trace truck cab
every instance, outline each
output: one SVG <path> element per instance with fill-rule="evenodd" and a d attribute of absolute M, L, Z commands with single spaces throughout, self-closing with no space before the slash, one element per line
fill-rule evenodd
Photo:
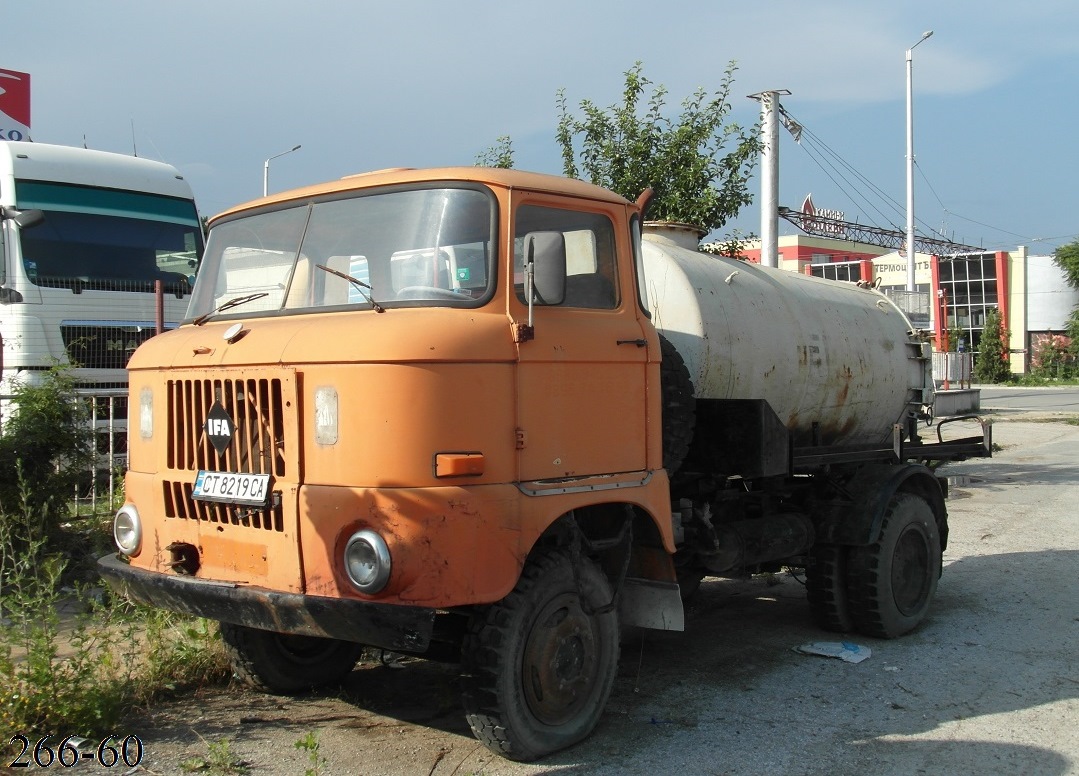
<path fill-rule="evenodd" d="M 634 262 L 639 206 L 591 184 L 506 170 L 462 168 L 369 173 L 232 208 L 214 219 L 185 324 L 142 345 L 129 364 L 131 406 L 127 502 L 116 518 L 119 556 L 103 559 L 104 575 L 135 598 L 222 621 L 225 638 L 255 683 L 274 689 L 296 689 L 350 669 L 356 643 L 414 653 L 477 654 L 501 627 L 498 613 L 511 606 L 514 617 L 553 619 L 518 648 L 540 662 L 561 651 L 562 675 L 548 664 L 543 681 L 565 696 L 535 706 L 509 754 L 527 759 L 575 741 L 593 726 L 614 678 L 618 622 L 680 629 L 682 610 L 672 558 L 674 545 L 667 477 L 662 461 L 659 339 L 640 303 Z M 313 676 L 290 661 L 290 638 L 320 644 L 330 656 Z M 474 697 L 487 696 L 505 676 L 512 655 L 474 668 Z M 522 583 L 538 601 L 520 610 Z"/>

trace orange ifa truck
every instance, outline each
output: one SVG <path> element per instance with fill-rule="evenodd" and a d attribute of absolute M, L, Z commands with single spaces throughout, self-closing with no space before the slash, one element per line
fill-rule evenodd
<path fill-rule="evenodd" d="M 921 624 L 935 594 L 947 532 L 944 483 L 923 462 L 989 454 L 989 433 L 924 443 L 917 432 L 932 402 L 929 347 L 895 306 L 877 291 L 706 255 L 643 232 L 648 192 L 634 203 L 592 184 L 552 176 L 489 168 L 379 171 L 263 198 L 214 217 L 186 322 L 142 345 L 131 360 L 127 501 L 113 521 L 118 553 L 100 559 L 102 574 L 114 588 L 148 604 L 217 620 L 239 676 L 269 692 L 293 692 L 342 679 L 366 646 L 461 663 L 466 717 L 479 740 L 509 759 L 533 759 L 578 742 L 595 728 L 616 678 L 621 626 L 682 630 L 683 602 L 705 576 L 736 576 L 788 567 L 806 570 L 810 609 L 823 627 L 889 639 Z"/>

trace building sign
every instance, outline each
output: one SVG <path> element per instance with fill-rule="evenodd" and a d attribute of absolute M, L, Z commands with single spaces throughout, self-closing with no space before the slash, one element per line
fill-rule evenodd
<path fill-rule="evenodd" d="M 0 69 L 0 140 L 30 140 L 30 74 L 11 70 Z"/>
<path fill-rule="evenodd" d="M 873 259 L 873 272 L 875 278 L 879 278 L 881 287 L 905 288 L 907 278 L 907 263 L 905 257 L 897 253 L 893 253 Z M 915 267 L 916 284 L 923 284 L 930 283 L 931 262 L 929 257 L 924 254 L 916 254 Z"/>
<path fill-rule="evenodd" d="M 845 215 L 843 211 L 824 209 L 816 209 L 812 201 L 812 194 L 807 194 L 801 209 L 801 229 L 808 234 L 823 236 L 836 239 L 847 239 L 846 226 L 839 222 L 844 220 Z"/>

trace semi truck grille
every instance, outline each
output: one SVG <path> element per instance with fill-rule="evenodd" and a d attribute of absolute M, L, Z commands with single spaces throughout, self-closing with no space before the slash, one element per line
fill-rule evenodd
<path fill-rule="evenodd" d="M 138 325 L 122 326 L 62 324 L 60 328 L 66 352 L 71 363 L 80 367 L 90 369 L 124 369 L 136 348 L 155 334 L 155 327 Z"/>
<path fill-rule="evenodd" d="M 269 474 L 276 479 L 290 476 L 286 458 L 286 423 L 282 381 L 278 378 L 237 377 L 229 379 L 196 380 L 170 380 L 167 385 L 169 423 L 167 465 L 170 469 L 194 472 L 200 470 Z M 206 430 L 208 412 L 216 404 L 220 405 L 231 419 L 233 430 L 227 445 L 220 454 L 211 442 Z M 294 396 L 287 406 L 296 407 Z M 290 379 L 287 390 L 292 393 L 293 387 Z"/>

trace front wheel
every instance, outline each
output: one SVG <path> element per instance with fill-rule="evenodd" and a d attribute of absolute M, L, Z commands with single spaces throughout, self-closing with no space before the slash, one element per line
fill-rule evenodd
<path fill-rule="evenodd" d="M 474 615 L 463 645 L 464 704 L 473 734 L 492 751 L 514 760 L 529 761 L 584 740 L 596 726 L 614 684 L 619 654 L 619 629 L 616 611 L 595 612 L 611 602 L 612 592 L 603 572 L 589 559 L 574 559 L 566 549 L 545 552 L 528 562 L 515 589 L 504 600 L 483 608 Z"/>
<path fill-rule="evenodd" d="M 236 676 L 251 687 L 275 694 L 290 694 L 332 684 L 342 679 L 353 669 L 363 649 L 363 645 L 331 639 L 284 634 L 221 622 L 220 631 Z"/>
<path fill-rule="evenodd" d="M 910 493 L 899 493 L 894 496 L 884 519 L 879 540 L 870 546 L 850 548 L 847 560 L 847 590 L 850 615 L 857 630 L 866 635 L 884 638 L 895 638 L 912 630 L 920 624 L 926 616 L 935 593 L 942 566 L 942 553 L 939 531 L 933 510 L 924 499 Z"/>

